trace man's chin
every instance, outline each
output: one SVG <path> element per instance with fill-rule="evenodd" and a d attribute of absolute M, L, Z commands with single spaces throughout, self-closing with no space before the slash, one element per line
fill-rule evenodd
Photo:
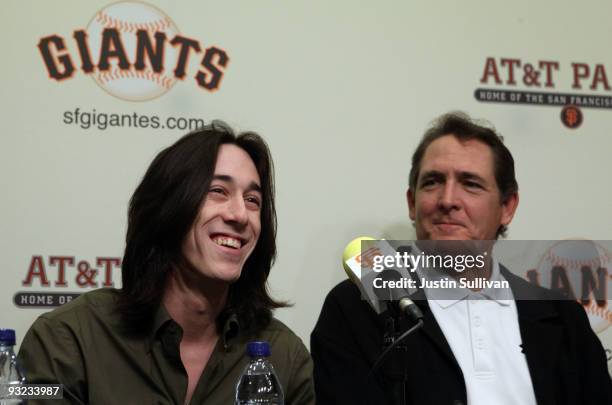
<path fill-rule="evenodd" d="M 241 271 L 239 270 L 229 270 L 231 271 L 226 271 L 221 274 L 220 274 L 219 278 L 224 281 L 230 284 L 237 282 L 241 275 Z"/>
<path fill-rule="evenodd" d="M 210 281 L 215 283 L 230 284 L 234 283 L 240 278 L 241 274 L 241 269 L 237 268 L 233 265 L 230 266 L 227 265 L 223 266 L 219 266 L 211 271 L 206 277 Z"/>

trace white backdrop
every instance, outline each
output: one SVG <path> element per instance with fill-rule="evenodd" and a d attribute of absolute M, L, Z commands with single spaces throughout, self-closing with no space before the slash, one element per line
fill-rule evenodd
<path fill-rule="evenodd" d="M 122 12 L 110 1 L 8 1 L 0 3 L 4 57 L 0 66 L 2 126 L 0 154 L 2 281 L 0 285 L 0 326 L 17 328 L 18 340 L 44 308 L 23 308 L 15 306 L 15 293 L 51 292 L 80 293 L 89 290 L 78 285 L 76 267 L 82 260 L 94 267 L 98 257 L 121 257 L 123 247 L 128 199 L 154 155 L 189 130 L 124 127 L 99 127 L 64 123 L 75 111 L 160 117 L 162 123 L 168 118 L 223 119 L 239 130 L 254 130 L 266 137 L 276 163 L 279 256 L 269 279 L 274 296 L 294 302 L 296 306 L 276 313 L 307 342 L 327 291 L 345 277 L 339 261 L 345 244 L 359 234 L 405 240 L 414 237 L 404 198 L 411 153 L 430 120 L 449 110 L 462 110 L 495 123 L 515 157 L 522 201 L 509 233 L 510 239 L 561 239 L 576 237 L 606 240 L 612 237 L 612 193 L 608 176 L 612 169 L 612 111 L 604 108 L 580 108 L 584 119 L 579 128 L 569 129 L 561 122 L 559 106 L 482 103 L 473 96 L 477 88 L 612 96 L 601 75 L 601 69 L 612 79 L 612 57 L 609 52 L 612 6 L 609 2 L 501 1 L 434 2 L 416 1 L 234 1 L 230 2 L 149 0 L 132 6 L 143 13 L 132 17 L 134 25 L 153 5 L 174 24 L 183 36 L 198 41 L 203 52 L 191 55 L 185 77 L 164 94 L 147 101 L 127 101 L 100 86 L 82 68 L 73 31 L 86 30 L 100 10 Z M 50 78 L 37 43 L 50 35 L 62 36 L 75 67 L 73 76 L 59 82 Z M 205 50 L 214 45 L 230 57 L 216 92 L 200 88 L 194 78 Z M 557 61 L 553 87 L 543 87 L 545 72 L 540 69 L 540 87 L 525 83 L 523 66 L 538 66 L 539 61 Z M 42 287 L 40 276 L 23 285 L 34 257 L 40 256 L 51 285 Z M 66 286 L 55 286 L 58 265 L 50 265 L 50 256 L 74 257 L 74 265 L 65 267 Z M 501 83 L 491 77 L 481 84 L 487 58 L 495 58 Z M 591 72 L 575 89 L 572 63 L 585 63 Z M 512 85 L 508 83 L 508 69 L 500 65 L 502 57 L 520 59 Z M 612 327 L 599 334 L 607 349 L 612 347 Z M 99 37 L 90 34 L 90 50 L 99 48 Z M 590 88 L 597 65 L 601 63 L 595 88 Z M 127 78 L 121 86 L 137 95 Z M 113 269 L 114 286 L 119 286 L 119 270 Z M 164 74 L 171 76 L 174 63 L 168 62 Z"/>

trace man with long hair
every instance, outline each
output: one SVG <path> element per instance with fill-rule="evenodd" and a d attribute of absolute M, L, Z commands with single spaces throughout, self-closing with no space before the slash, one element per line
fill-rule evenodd
<path fill-rule="evenodd" d="M 216 123 L 186 135 L 157 155 L 131 198 L 129 209 L 125 252 L 122 264 L 122 290 L 102 289 L 87 293 L 76 300 L 38 318 L 25 336 L 19 355 L 26 369 L 29 383 L 58 383 L 64 385 L 64 401 L 69 403 L 116 404 L 172 403 L 177 404 L 233 404 L 236 383 L 248 360 L 245 354 L 245 343 L 264 339 L 272 344 L 272 360 L 289 404 L 314 404 L 311 359 L 301 340 L 272 315 L 272 310 L 287 305 L 271 298 L 265 285 L 276 254 L 276 215 L 274 201 L 273 163 L 267 146 L 261 137 L 251 132 L 236 135 L 223 123 Z"/>

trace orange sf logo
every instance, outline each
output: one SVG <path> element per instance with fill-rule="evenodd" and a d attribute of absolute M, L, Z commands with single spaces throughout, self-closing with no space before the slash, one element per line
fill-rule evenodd
<path fill-rule="evenodd" d="M 377 247 L 371 247 L 364 252 L 360 255 L 355 258 L 356 262 L 362 264 L 362 267 L 372 268 L 374 264 L 374 257 L 381 256 L 382 254 L 381 250 Z"/>
<path fill-rule="evenodd" d="M 570 109 L 566 110 L 566 120 L 569 126 L 573 127 L 578 121 L 578 115 L 575 109 Z"/>
<path fill-rule="evenodd" d="M 581 125 L 583 118 L 582 112 L 578 107 L 569 105 L 571 106 L 566 106 L 562 109 L 561 114 L 561 120 L 565 126 L 571 129 L 577 128 Z"/>

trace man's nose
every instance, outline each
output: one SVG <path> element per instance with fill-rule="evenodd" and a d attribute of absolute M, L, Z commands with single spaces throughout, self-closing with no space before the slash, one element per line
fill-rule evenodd
<path fill-rule="evenodd" d="M 438 202 L 441 209 L 448 211 L 458 208 L 459 202 L 458 204 L 459 198 L 458 193 L 459 191 L 456 183 L 451 181 L 447 181 L 444 185 L 441 191 Z"/>
<path fill-rule="evenodd" d="M 234 196 L 228 200 L 225 208 L 223 213 L 223 217 L 225 221 L 230 222 L 234 222 L 240 224 L 246 224 L 248 218 L 247 213 L 247 209 L 246 204 L 242 196 Z"/>

